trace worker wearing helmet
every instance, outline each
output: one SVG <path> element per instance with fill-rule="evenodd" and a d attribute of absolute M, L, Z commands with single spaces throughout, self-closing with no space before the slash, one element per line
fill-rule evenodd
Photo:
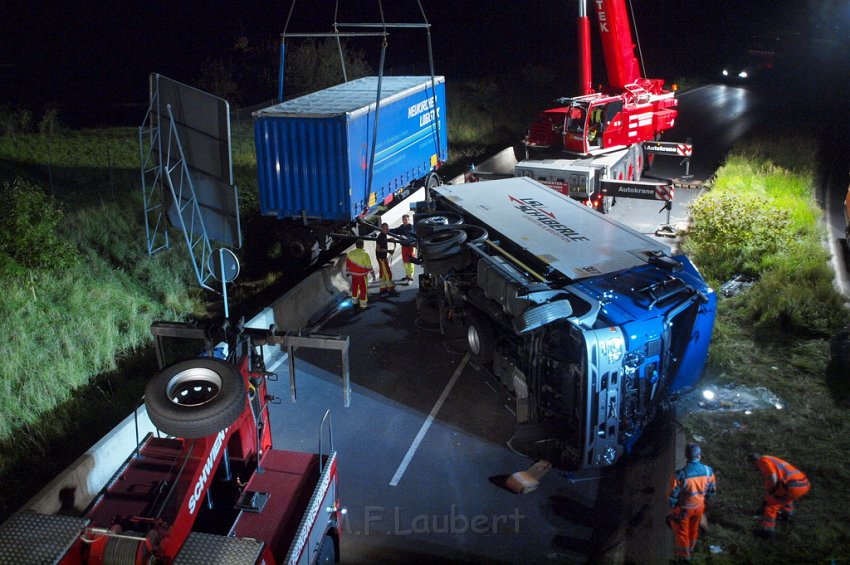
<path fill-rule="evenodd" d="M 363 240 L 357 240 L 355 244 L 355 248 L 348 252 L 346 259 L 345 270 L 347 275 L 351 277 L 351 295 L 353 304 L 358 306 L 362 309 L 366 309 L 368 300 L 367 285 L 367 276 L 374 273 L 370 257 L 364 248 L 364 244 Z"/>
<path fill-rule="evenodd" d="M 805 474 L 787 462 L 777 457 L 771 456 L 764 456 L 754 452 L 747 455 L 747 459 L 751 467 L 763 475 L 766 494 L 760 511 L 761 529 L 756 531 L 758 536 L 772 538 L 775 534 L 775 525 L 777 517 L 791 518 L 796 514 L 795 501 L 807 494 L 810 489 L 810 484 Z"/>
<path fill-rule="evenodd" d="M 701 449 L 698 444 L 689 443 L 685 450 L 687 464 L 673 474 L 668 494 L 671 511 L 667 518 L 667 524 L 675 532 L 675 555 L 680 561 L 689 562 L 698 538 L 700 522 L 704 513 L 705 503 L 716 491 L 716 482 L 712 468 L 701 463 Z"/>

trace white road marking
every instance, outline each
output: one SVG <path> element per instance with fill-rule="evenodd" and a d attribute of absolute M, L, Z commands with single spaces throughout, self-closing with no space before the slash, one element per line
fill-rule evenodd
<path fill-rule="evenodd" d="M 419 446 L 448 395 L 468 362 L 470 357 L 469 353 L 467 353 L 457 368 L 423 424 L 390 482 L 390 486 L 397 486 L 405 472 Z"/>

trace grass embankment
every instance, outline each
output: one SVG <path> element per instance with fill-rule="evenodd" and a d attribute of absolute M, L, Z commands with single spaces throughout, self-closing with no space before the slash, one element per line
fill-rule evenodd
<path fill-rule="evenodd" d="M 714 287 L 737 273 L 757 277 L 757 283 L 735 298 L 720 298 L 709 368 L 713 383 L 764 387 L 780 397 L 782 409 L 757 410 L 748 415 L 741 412 L 704 412 L 687 416 L 683 421 L 690 438 L 702 438 L 705 462 L 715 467 L 720 492 L 709 506 L 708 516 L 711 526 L 701 543 L 721 546 L 723 553 L 711 555 L 703 548 L 694 562 L 719 563 L 813 563 L 846 562 L 850 557 L 850 510 L 847 506 L 850 477 L 850 406 L 847 393 L 848 375 L 833 375 L 829 367 L 829 336 L 847 321 L 847 312 L 833 285 L 819 209 L 814 201 L 812 163 L 818 162 L 810 144 L 798 139 L 744 142 L 731 153 L 711 188 L 692 208 L 693 226 L 684 245 Z M 750 450 L 778 456 L 805 470 L 814 486 L 803 500 L 798 517 L 792 524 L 779 523 L 776 542 L 755 539 L 753 516 L 761 501 L 761 479 L 743 460 Z"/>
<path fill-rule="evenodd" d="M 0 308 L 0 470 L 4 486 L 0 499 L 0 515 L 5 516 L 137 405 L 154 361 L 147 346 L 151 343 L 150 324 L 155 319 L 178 319 L 203 309 L 186 253 L 172 252 L 149 257 L 145 251 L 137 136 L 135 129 L 57 132 L 52 135 L 20 132 L 0 137 L 0 185 L 5 209 L 0 236 L 0 287 L 4 288 Z"/>
<path fill-rule="evenodd" d="M 206 315 L 204 299 L 218 300 L 199 291 L 181 234 L 172 233 L 173 250 L 150 257 L 146 253 L 140 185 L 138 131 L 130 128 L 73 131 L 61 128 L 54 117 L 38 134 L 6 109 L 0 109 L 0 182 L 6 217 L 0 236 L 0 328 L 0 456 L 0 521 L 137 406 L 146 381 L 155 368 L 149 328 L 153 320 Z M 250 120 L 233 122 L 233 159 L 246 239 L 247 268 L 231 292 L 231 312 L 243 301 L 261 300 L 280 278 L 283 266 L 275 262 L 274 226 L 255 217 L 258 207 L 256 164 Z M 513 139 L 518 135 L 498 119 L 499 89 L 488 83 L 466 83 L 450 97 L 450 151 L 458 162 L 484 153 L 485 146 L 473 143 L 474 136 Z M 9 206 L 13 191 L 17 205 Z"/>

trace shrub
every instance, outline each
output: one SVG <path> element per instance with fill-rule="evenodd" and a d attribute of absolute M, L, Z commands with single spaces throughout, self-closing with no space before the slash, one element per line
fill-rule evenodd
<path fill-rule="evenodd" d="M 36 185 L 19 178 L 4 184 L 0 194 L 6 205 L 6 211 L 0 218 L 0 250 L 25 267 L 35 269 L 58 270 L 75 263 L 77 255 L 74 247 L 59 238 L 57 229 L 63 220 L 63 211 L 58 208 L 54 199 L 44 193 L 42 189 Z"/>
<path fill-rule="evenodd" d="M 739 273 L 761 279 L 750 290 L 725 307 L 739 309 L 738 315 L 760 331 L 778 331 L 795 335 L 827 336 L 841 326 L 846 315 L 842 300 L 833 287 L 833 274 L 828 264 L 828 255 L 821 245 L 822 229 L 819 225 L 821 214 L 814 201 L 812 188 L 813 180 L 811 171 L 804 163 L 793 157 L 793 151 L 812 144 L 778 141 L 777 160 L 766 143 L 749 142 L 730 156 L 718 172 L 714 186 L 691 206 L 693 225 L 684 244 L 711 283 L 717 284 Z M 781 160 L 794 167 L 794 171 L 775 164 Z"/>
<path fill-rule="evenodd" d="M 717 281 L 725 280 L 738 273 L 756 276 L 764 270 L 771 256 L 786 247 L 794 238 L 790 230 L 791 221 L 787 210 L 767 205 L 765 195 L 746 192 L 735 194 L 731 192 L 709 192 L 694 203 L 691 208 L 693 226 L 689 232 L 686 248 L 710 279 Z"/>

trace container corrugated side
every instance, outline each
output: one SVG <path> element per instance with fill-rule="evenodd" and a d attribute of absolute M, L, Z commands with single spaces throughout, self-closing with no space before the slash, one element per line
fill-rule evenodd
<path fill-rule="evenodd" d="M 350 221 L 412 182 L 425 176 L 447 157 L 445 98 L 445 86 L 442 77 L 436 77 L 436 86 L 432 86 L 430 77 L 388 77 L 398 80 L 382 99 L 378 120 L 377 147 L 370 190 L 368 170 L 371 155 L 375 118 L 375 103 L 340 113 L 318 113 L 314 105 L 285 103 L 255 114 L 255 127 L 261 212 L 280 217 L 306 216 L 325 220 Z M 351 95 L 342 88 L 335 92 L 326 91 L 356 83 L 359 88 L 370 87 L 360 79 L 325 91 L 324 98 Z"/>

